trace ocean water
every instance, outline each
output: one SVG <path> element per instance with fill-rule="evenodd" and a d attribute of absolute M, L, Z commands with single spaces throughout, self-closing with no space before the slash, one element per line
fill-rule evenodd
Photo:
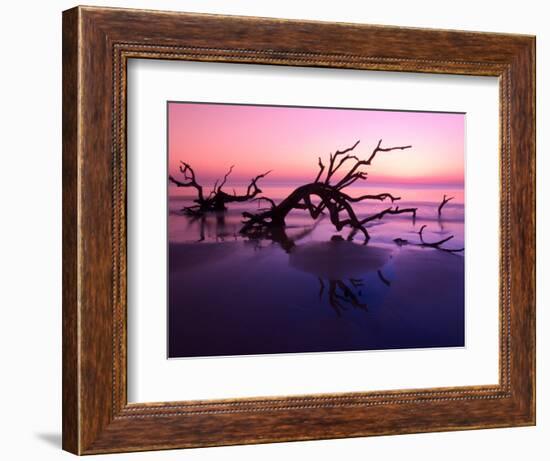
<path fill-rule="evenodd" d="M 453 249 L 464 248 L 464 190 L 450 187 L 415 187 L 398 185 L 347 188 L 347 194 L 355 196 L 388 192 L 402 198 L 393 206 L 418 208 L 416 221 L 409 214 L 389 215 L 368 225 L 370 240 L 365 244 L 362 234 L 357 234 L 352 242 L 345 241 L 350 231 L 347 227 L 338 233 L 327 217 L 314 221 L 303 211 L 292 212 L 287 219 L 286 235 L 296 244 L 289 250 L 270 240 L 248 238 L 240 234 L 243 211 L 254 212 L 268 203 L 229 204 L 226 212 L 193 217 L 184 214 L 181 209 L 192 204 L 191 190 L 170 188 L 168 225 L 169 243 L 169 357 L 190 357 L 442 347 L 462 347 L 464 343 L 464 259 L 466 252 L 451 253 L 420 246 L 419 229 L 425 225 L 424 240 L 430 242 L 453 236 L 443 247 Z M 353 205 L 358 217 L 365 217 L 389 207 L 392 202 L 364 201 Z M 263 194 L 277 201 L 283 198 L 293 189 L 292 185 L 262 185 Z M 437 208 L 444 194 L 454 197 L 438 215 Z M 344 241 L 333 239 L 338 234 Z"/>

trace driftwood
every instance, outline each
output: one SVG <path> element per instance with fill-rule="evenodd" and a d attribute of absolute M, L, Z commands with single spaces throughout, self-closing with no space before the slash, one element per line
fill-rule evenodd
<path fill-rule="evenodd" d="M 350 147 L 330 155 L 327 167 L 319 156 L 318 162 L 319 170 L 313 182 L 298 187 L 278 204 L 266 197 L 256 197 L 255 200 L 265 200 L 270 204 L 270 208 L 258 213 L 243 212 L 245 220 L 241 233 L 258 235 L 264 234 L 268 235 L 272 233 L 274 228 L 281 228 L 285 226 L 285 219 L 292 210 L 303 210 L 308 211 L 312 219 L 316 219 L 326 210 L 331 222 L 338 232 L 348 225 L 352 230 L 349 240 L 359 231 L 363 234 L 366 242 L 370 237 L 365 225 L 374 220 L 382 219 L 385 215 L 393 215 L 409 213 L 416 217 L 416 208 L 407 208 L 401 209 L 397 206 L 391 206 L 377 213 L 363 218 L 359 218 L 353 208 L 353 204 L 361 201 L 372 200 L 382 201 L 389 200 L 393 203 L 401 199 L 388 193 L 382 193 L 375 195 L 363 195 L 355 198 L 347 193 L 346 189 L 357 181 L 367 179 L 366 167 L 370 166 L 372 162 L 378 153 L 411 148 L 412 146 L 381 147 L 382 139 L 375 148 L 367 159 L 362 159 L 351 153 L 358 145 L 359 141 Z M 336 172 L 340 172 L 339 177 L 335 176 Z"/>
<path fill-rule="evenodd" d="M 399 238 L 394 239 L 394 242 L 399 246 L 412 245 L 416 246 L 433 248 L 438 250 L 447 252 L 452 253 L 458 253 L 464 251 L 464 248 L 450 249 L 441 246 L 455 237 L 452 235 L 438 241 L 433 242 L 429 242 L 424 239 L 423 232 L 427 225 L 422 225 L 418 233 L 419 235 L 420 241 L 419 243 L 409 242 L 408 240 Z"/>
<path fill-rule="evenodd" d="M 438 208 L 438 216 L 441 216 L 442 210 L 445 205 L 451 200 L 455 198 L 453 197 L 448 197 L 445 195 L 444 194 L 443 199 Z"/>
<path fill-rule="evenodd" d="M 197 182 L 195 172 L 189 164 L 182 161 L 179 167 L 180 172 L 183 176 L 183 180 L 179 180 L 170 175 L 169 180 L 178 187 L 194 188 L 197 193 L 197 198 L 193 201 L 197 204 L 190 207 L 186 207 L 182 210 L 191 215 L 200 215 L 206 212 L 215 211 L 224 211 L 227 209 L 226 204 L 234 202 L 245 202 L 253 199 L 262 192 L 257 183 L 261 179 L 270 173 L 270 171 L 259 175 L 251 179 L 245 193 L 238 195 L 235 190 L 232 194 L 227 193 L 223 190 L 228 178 L 233 171 L 234 165 L 232 165 L 222 179 L 216 181 L 210 193 L 206 196 L 201 185 Z"/>
<path fill-rule="evenodd" d="M 423 232 L 427 225 L 422 225 L 418 233 L 421 242 L 419 246 L 426 247 L 435 248 L 442 251 L 454 253 L 456 252 L 460 252 L 464 251 L 464 248 L 456 249 L 443 248 L 442 245 L 455 237 L 452 235 L 438 241 L 434 242 L 426 242 L 423 236 Z"/>

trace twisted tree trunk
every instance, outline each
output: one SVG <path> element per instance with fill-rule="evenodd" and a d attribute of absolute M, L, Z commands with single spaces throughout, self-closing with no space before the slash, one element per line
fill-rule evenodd
<path fill-rule="evenodd" d="M 330 155 L 328 167 L 325 174 L 325 166 L 319 157 L 319 171 L 313 183 L 303 185 L 297 188 L 278 204 L 268 198 L 256 196 L 255 200 L 267 200 L 271 205 L 270 209 L 257 213 L 246 212 L 242 214 L 247 220 L 241 230 L 243 234 L 269 232 L 272 228 L 285 226 L 285 219 L 292 210 L 306 210 L 314 220 L 326 210 L 332 223 L 338 232 L 347 226 L 352 228 L 351 238 L 356 232 L 362 232 L 367 242 L 370 237 L 365 226 L 368 222 L 390 215 L 409 213 L 416 218 L 416 208 L 407 208 L 403 209 L 390 207 L 380 212 L 364 218 L 359 218 L 351 204 L 366 200 L 374 200 L 383 201 L 389 198 L 392 203 L 401 199 L 388 193 L 355 197 L 348 195 L 344 190 L 358 180 L 363 180 L 367 179 L 367 172 L 361 169 L 370 165 L 377 153 L 408 149 L 412 146 L 402 146 L 386 148 L 382 148 L 380 140 L 368 159 L 363 161 L 356 156 L 349 154 L 359 144 L 358 140 L 353 146 Z M 349 166 L 348 170 L 336 181 L 334 175 L 344 165 Z"/>

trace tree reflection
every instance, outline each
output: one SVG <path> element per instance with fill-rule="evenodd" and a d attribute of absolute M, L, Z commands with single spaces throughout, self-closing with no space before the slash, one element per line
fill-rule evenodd
<path fill-rule="evenodd" d="M 361 301 L 363 281 L 362 279 L 349 279 L 348 281 L 340 280 L 328 280 L 327 299 L 329 304 L 334 310 L 338 316 L 341 316 L 343 311 L 350 307 L 368 311 L 367 304 Z M 325 283 L 321 277 L 317 277 L 320 285 L 319 298 L 322 302 L 324 296 L 325 288 Z"/>

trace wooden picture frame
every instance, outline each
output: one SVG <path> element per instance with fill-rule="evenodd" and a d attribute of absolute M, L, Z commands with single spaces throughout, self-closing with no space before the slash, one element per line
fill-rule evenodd
<path fill-rule="evenodd" d="M 531 36 L 330 23 L 87 7 L 76 7 L 63 13 L 63 449 L 76 454 L 86 454 L 407 433 L 534 425 L 535 421 L 535 38 Z M 500 380 L 498 385 L 302 396 L 136 404 L 127 402 L 126 387 L 126 158 L 126 62 L 132 58 L 230 62 L 467 75 L 497 76 L 500 83 L 500 156 L 501 164 L 500 227 Z"/>

